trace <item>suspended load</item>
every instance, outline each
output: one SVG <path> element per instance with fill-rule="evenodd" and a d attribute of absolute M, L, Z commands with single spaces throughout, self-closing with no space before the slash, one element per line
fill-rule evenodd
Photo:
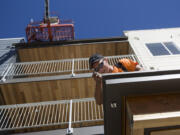
<path fill-rule="evenodd" d="M 64 21 L 60 19 L 56 16 L 54 17 L 50 17 L 49 12 L 49 1 L 47 0 L 45 0 L 45 15 L 43 21 L 39 22 L 35 22 L 31 21 L 26 28 L 26 32 L 27 40 L 28 42 L 45 41 L 52 41 L 69 40 L 73 40 L 74 38 L 74 25 L 72 21 L 73 20 L 64 20 Z"/>

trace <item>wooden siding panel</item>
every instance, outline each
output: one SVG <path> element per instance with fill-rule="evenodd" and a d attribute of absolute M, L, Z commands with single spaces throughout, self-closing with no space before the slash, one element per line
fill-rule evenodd
<path fill-rule="evenodd" d="M 152 131 L 151 135 L 159 135 L 164 133 L 169 135 L 174 133 L 175 134 L 179 133 L 180 130 L 176 126 L 180 124 L 180 118 L 179 113 L 180 105 L 179 107 L 180 94 L 178 93 L 170 93 L 168 94 L 153 95 L 139 96 L 131 96 L 127 97 L 127 121 L 129 125 L 126 125 L 126 131 L 130 131 L 129 135 L 130 134 L 136 135 L 144 134 L 143 132 L 141 133 L 137 132 L 139 129 L 139 131 L 147 129 L 149 129 L 150 130 L 145 132 L 149 133 L 151 129 Z M 173 127 L 178 129 L 179 130 L 174 130 Z"/>
<path fill-rule="evenodd" d="M 94 44 L 96 43 L 86 44 L 70 45 L 46 47 L 32 48 L 18 49 L 18 53 L 20 60 L 20 61 L 24 62 L 29 61 L 36 61 L 53 60 L 60 59 L 85 58 L 90 56 L 95 53 L 97 53 L 101 54 L 105 56 L 109 56 L 118 55 L 128 54 L 129 46 L 130 45 L 126 42 L 110 42 L 108 43 L 100 43 Z"/>
<path fill-rule="evenodd" d="M 175 129 L 171 130 L 167 130 L 155 131 L 151 132 L 151 134 L 149 135 L 180 135 L 180 129 Z"/>
<path fill-rule="evenodd" d="M 83 98 L 94 97 L 95 82 L 94 82 L 93 78 L 79 78 L 81 79 L 61 80 L 46 81 L 36 82 L 17 83 L 11 84 L 5 84 L 1 85 L 1 92 L 3 95 L 5 102 L 5 104 L 13 104 L 28 103 L 35 102 L 48 101 L 61 100 L 76 99 Z"/>

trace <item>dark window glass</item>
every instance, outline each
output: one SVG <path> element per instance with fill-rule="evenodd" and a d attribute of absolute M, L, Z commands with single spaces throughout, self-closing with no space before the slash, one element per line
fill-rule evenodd
<path fill-rule="evenodd" d="M 161 43 L 150 43 L 146 44 L 146 45 L 150 51 L 154 56 L 166 55 L 170 55 L 170 54 L 166 49 Z"/>
<path fill-rule="evenodd" d="M 180 54 L 180 49 L 172 42 L 164 42 L 164 45 L 170 50 L 172 54 Z"/>

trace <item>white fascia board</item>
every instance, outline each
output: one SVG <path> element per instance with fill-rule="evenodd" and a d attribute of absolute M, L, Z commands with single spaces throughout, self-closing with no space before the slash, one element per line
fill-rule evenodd
<path fill-rule="evenodd" d="M 19 37 L 15 38 L 0 38 L 0 40 L 13 40 L 24 39 L 25 41 L 25 38 L 23 37 Z"/>

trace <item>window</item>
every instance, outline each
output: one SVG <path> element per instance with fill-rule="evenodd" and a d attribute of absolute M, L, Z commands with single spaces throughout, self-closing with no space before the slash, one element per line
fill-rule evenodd
<path fill-rule="evenodd" d="M 147 47 L 153 55 L 154 56 L 169 55 L 171 55 L 180 54 L 180 49 L 172 42 L 163 42 L 161 43 L 147 43 L 146 45 Z"/>
<path fill-rule="evenodd" d="M 161 43 L 149 43 L 151 44 L 146 44 L 146 45 L 151 52 L 154 56 L 163 55 L 170 55 L 170 54 L 166 49 Z"/>
<path fill-rule="evenodd" d="M 172 54 L 180 54 L 180 49 L 172 42 L 164 42 L 164 45 L 170 50 Z"/>

